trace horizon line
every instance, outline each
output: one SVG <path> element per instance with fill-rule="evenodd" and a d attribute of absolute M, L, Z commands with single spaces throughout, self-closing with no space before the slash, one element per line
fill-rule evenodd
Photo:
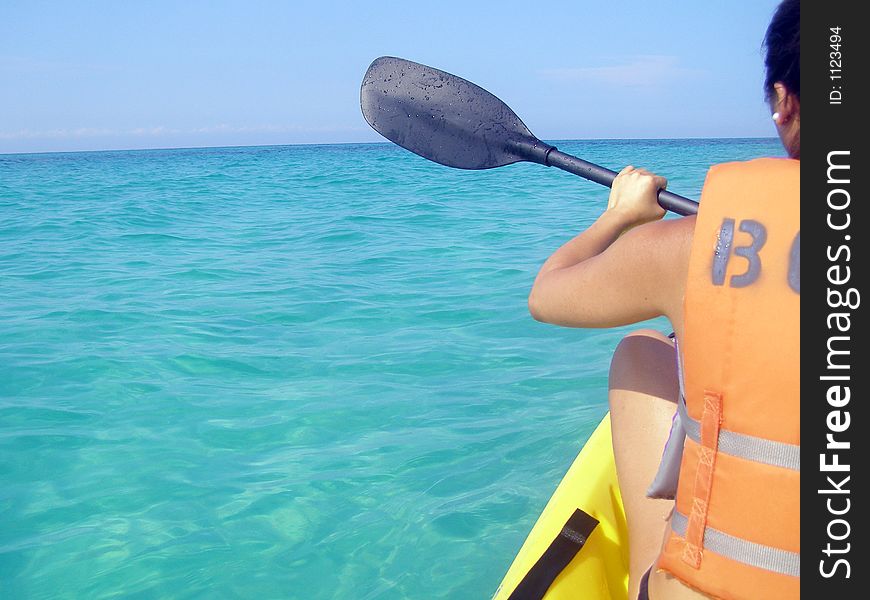
<path fill-rule="evenodd" d="M 98 153 L 127 152 L 146 152 L 182 150 L 232 149 L 251 148 L 273 148 L 303 146 L 372 145 L 395 144 L 387 139 L 382 141 L 354 142 L 310 142 L 279 144 L 250 144 L 206 146 L 178 146 L 143 148 L 119 148 L 80 150 L 55 150 L 11 152 L 0 152 L 0 157 L 9 156 L 60 154 Z M 776 136 L 727 136 L 721 137 L 699 136 L 691 136 L 687 137 L 607 137 L 585 138 L 550 138 L 541 141 L 560 142 L 591 141 L 669 141 L 692 140 L 776 140 Z"/>

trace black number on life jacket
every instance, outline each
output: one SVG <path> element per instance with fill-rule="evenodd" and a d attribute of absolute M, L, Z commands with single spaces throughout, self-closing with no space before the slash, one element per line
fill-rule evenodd
<path fill-rule="evenodd" d="M 752 242 L 749 246 L 737 247 L 734 248 L 734 254 L 747 259 L 748 263 L 747 269 L 743 274 L 731 276 L 730 286 L 738 288 L 745 287 L 753 283 L 759 276 L 761 269 L 761 261 L 758 253 L 767 239 L 767 232 L 765 227 L 759 222 L 752 220 L 742 220 L 739 227 L 740 231 L 747 233 L 752 237 Z"/>
<path fill-rule="evenodd" d="M 749 219 L 740 221 L 739 230 L 750 235 L 752 239 L 751 244 L 744 246 L 733 246 L 735 226 L 735 219 L 725 218 L 721 224 L 712 264 L 712 281 L 714 285 L 719 286 L 725 285 L 727 269 L 732 253 L 747 260 L 748 265 L 744 273 L 731 276 L 728 286 L 738 288 L 745 287 L 755 282 L 759 277 L 762 265 L 759 253 L 767 238 L 767 231 L 764 225 L 757 221 Z M 791 245 L 789 256 L 787 279 L 789 288 L 800 295 L 800 232 L 798 232 Z"/>
<path fill-rule="evenodd" d="M 750 235 L 753 241 L 747 246 L 733 247 L 733 253 L 747 260 L 749 265 L 744 273 L 732 276 L 729 282 L 729 286 L 739 288 L 748 286 L 757 280 L 761 270 L 760 250 L 767 240 L 767 232 L 765 226 L 756 221 L 748 219 L 740 222 L 739 230 Z M 712 269 L 712 276 L 713 284 L 719 286 L 724 285 L 733 242 L 735 223 L 734 219 L 725 218 L 721 226 L 714 254 Z"/>
<path fill-rule="evenodd" d="M 712 280 L 714 285 L 719 286 L 724 284 L 727 269 L 727 265 L 730 258 L 730 252 L 733 241 L 734 229 L 734 220 L 729 218 L 725 218 L 722 223 L 718 237 L 713 259 L 712 270 Z"/>

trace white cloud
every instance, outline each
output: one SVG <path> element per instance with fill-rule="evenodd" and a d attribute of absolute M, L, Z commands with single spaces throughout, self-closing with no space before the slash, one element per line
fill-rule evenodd
<path fill-rule="evenodd" d="M 549 68 L 540 72 L 545 79 L 558 82 L 583 82 L 625 87 L 654 87 L 674 80 L 700 76 L 704 71 L 679 66 L 679 58 L 674 56 L 652 55 L 639 55 L 624 63 L 604 66 L 565 68 Z"/>

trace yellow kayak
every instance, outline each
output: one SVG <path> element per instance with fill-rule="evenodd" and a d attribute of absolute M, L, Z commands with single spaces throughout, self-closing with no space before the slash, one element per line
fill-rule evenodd
<path fill-rule="evenodd" d="M 628 537 L 623 506 L 617 480 L 611 441 L 609 413 L 594 431 L 557 488 L 517 555 L 492 600 L 529 600 L 535 598 L 550 600 L 574 599 L 593 600 L 626 600 L 628 577 Z"/>

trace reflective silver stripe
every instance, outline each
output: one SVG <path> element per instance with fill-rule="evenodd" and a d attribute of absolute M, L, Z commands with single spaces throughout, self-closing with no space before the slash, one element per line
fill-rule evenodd
<path fill-rule="evenodd" d="M 684 372 L 682 358 L 681 354 L 680 347 L 678 340 L 675 335 L 674 340 L 674 346 L 676 355 L 676 359 L 678 375 L 678 381 L 679 385 L 680 397 L 684 399 L 685 397 L 684 376 Z"/>
<path fill-rule="evenodd" d="M 800 446 L 770 440 L 721 429 L 719 434 L 718 451 L 736 457 L 800 472 Z M 681 398 L 678 404 L 679 414 L 688 437 L 697 443 L 700 443 L 700 423 L 688 415 L 685 399 Z"/>
<path fill-rule="evenodd" d="M 732 536 L 707 526 L 704 536 L 704 548 L 729 559 L 780 574 L 796 577 L 800 577 L 800 554 L 767 546 Z M 672 521 L 672 530 L 681 537 L 685 537 L 688 521 L 686 516 L 674 510 Z"/>

